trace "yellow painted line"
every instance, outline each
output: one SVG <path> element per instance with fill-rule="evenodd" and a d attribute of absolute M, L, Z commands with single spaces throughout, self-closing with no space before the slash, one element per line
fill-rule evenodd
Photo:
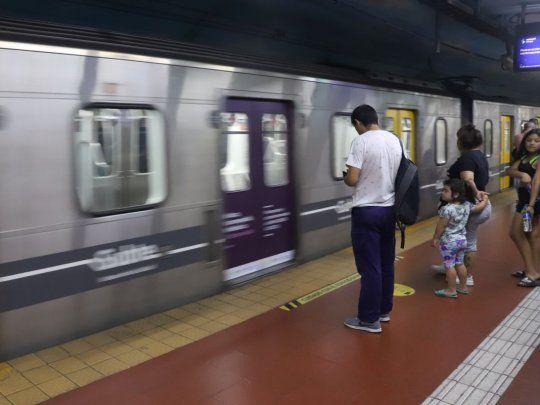
<path fill-rule="evenodd" d="M 6 363 L 0 363 L 0 381 L 2 381 L 6 379 L 10 375 L 12 371 L 12 367 L 10 366 Z"/>
<path fill-rule="evenodd" d="M 352 282 L 360 279 L 360 275 L 356 273 L 345 278 L 299 298 L 291 301 L 279 307 L 281 309 L 287 311 L 291 311 L 309 302 Z M 394 296 L 400 297 L 413 295 L 416 291 L 414 289 L 405 285 L 396 283 L 394 286 Z"/>
<path fill-rule="evenodd" d="M 332 284 L 326 286 L 322 288 L 290 302 L 285 305 L 278 307 L 283 310 L 289 311 L 296 308 L 321 296 L 335 290 L 360 278 L 360 276 L 357 272 L 347 277 Z"/>

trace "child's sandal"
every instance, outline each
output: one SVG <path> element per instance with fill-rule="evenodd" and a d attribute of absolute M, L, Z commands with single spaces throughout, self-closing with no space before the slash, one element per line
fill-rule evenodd
<path fill-rule="evenodd" d="M 444 289 L 439 289 L 441 290 L 436 290 L 435 293 L 436 296 L 447 298 L 457 298 L 457 293 L 452 294 L 448 294 Z"/>

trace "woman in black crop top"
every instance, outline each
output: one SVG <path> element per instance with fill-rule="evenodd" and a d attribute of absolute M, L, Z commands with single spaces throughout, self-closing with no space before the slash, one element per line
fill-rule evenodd
<path fill-rule="evenodd" d="M 540 128 L 527 134 L 522 140 L 519 151 L 520 158 L 508 170 L 508 175 L 520 179 L 516 209 L 510 230 L 510 236 L 516 245 L 525 263 L 526 269 L 512 274 L 523 279 L 517 285 L 527 287 L 536 287 L 540 278 L 540 200 L 538 200 L 540 185 Z M 527 210 L 533 218 L 533 232 L 524 233 L 523 229 L 523 214 Z"/>

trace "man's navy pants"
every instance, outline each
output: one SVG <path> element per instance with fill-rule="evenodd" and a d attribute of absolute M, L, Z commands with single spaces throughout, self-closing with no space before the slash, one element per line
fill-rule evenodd
<path fill-rule="evenodd" d="M 358 307 L 358 318 L 364 322 L 373 322 L 378 321 L 381 314 L 386 314 L 392 311 L 394 283 L 395 237 L 395 218 L 394 207 L 352 207 L 352 222 L 351 237 L 357 270 L 361 276 L 361 286 Z"/>

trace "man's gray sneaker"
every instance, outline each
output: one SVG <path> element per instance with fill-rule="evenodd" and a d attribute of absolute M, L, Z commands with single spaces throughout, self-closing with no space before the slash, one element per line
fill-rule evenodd
<path fill-rule="evenodd" d="M 381 323 L 382 322 L 389 322 L 391 318 L 390 317 L 390 313 L 385 313 L 387 314 L 381 314 L 379 319 Z"/>
<path fill-rule="evenodd" d="M 372 333 L 381 333 L 382 329 L 379 321 L 374 322 L 372 323 L 360 321 L 357 317 L 352 318 L 345 319 L 344 325 L 348 327 L 353 329 L 360 330 Z"/>

